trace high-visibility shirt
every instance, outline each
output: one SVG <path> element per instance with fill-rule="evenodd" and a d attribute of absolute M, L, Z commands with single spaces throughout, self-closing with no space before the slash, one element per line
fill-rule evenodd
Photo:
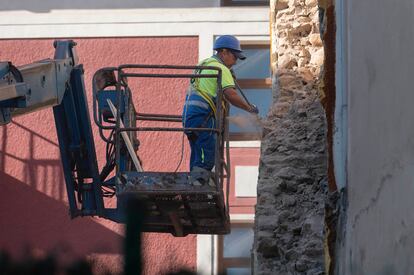
<path fill-rule="evenodd" d="M 228 88 L 235 88 L 235 83 L 229 68 L 227 68 L 217 56 L 213 56 L 200 62 L 197 66 L 212 66 L 219 67 L 222 72 L 221 82 L 223 91 Z M 208 94 L 210 97 L 215 98 L 217 95 L 217 78 L 196 78 L 191 80 L 192 86 L 195 89 Z M 200 72 L 195 72 L 202 75 L 205 74 L 218 74 L 218 70 L 211 70 L 205 69 Z"/>

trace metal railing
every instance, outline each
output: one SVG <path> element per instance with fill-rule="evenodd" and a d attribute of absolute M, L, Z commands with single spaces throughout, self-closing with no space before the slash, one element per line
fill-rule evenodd
<path fill-rule="evenodd" d="M 221 68 L 210 66 L 185 66 L 163 65 L 152 65 L 126 64 L 118 67 L 112 67 L 104 68 L 96 72 L 93 79 L 93 107 L 95 123 L 98 125 L 101 137 L 104 141 L 114 143 L 116 152 L 116 160 L 117 174 L 120 174 L 119 165 L 121 157 L 121 142 L 120 134 L 123 132 L 129 132 L 134 131 L 138 132 L 151 131 L 181 132 L 190 131 L 196 132 L 207 131 L 216 133 L 215 158 L 215 173 L 214 173 L 217 191 L 223 190 L 224 177 L 227 177 L 226 194 L 226 210 L 228 211 L 229 190 L 230 182 L 230 163 L 229 154 L 228 127 L 225 121 L 226 112 L 228 108 L 227 102 L 224 109 L 222 103 L 224 98 L 221 86 Z M 103 73 L 112 74 L 113 79 L 106 82 L 115 87 L 117 93 L 116 108 L 120 110 L 122 101 L 123 91 L 128 90 L 128 78 L 135 78 L 215 78 L 217 82 L 217 93 L 215 121 L 215 128 L 197 128 L 175 127 L 121 127 L 121 115 L 118 111 L 114 123 L 116 125 L 103 125 L 102 116 L 98 115 L 97 100 L 97 96 L 99 92 L 105 85 L 97 86 L 99 75 Z M 183 119 L 181 115 L 142 113 L 135 113 L 135 120 L 140 121 L 175 122 L 182 122 Z M 140 69 L 155 69 L 167 71 L 174 70 L 212 70 L 218 72 L 215 74 L 177 73 L 154 73 L 130 71 Z M 103 130 L 111 130 L 115 132 L 115 142 L 105 136 Z M 117 76 L 115 81 L 115 72 Z"/>

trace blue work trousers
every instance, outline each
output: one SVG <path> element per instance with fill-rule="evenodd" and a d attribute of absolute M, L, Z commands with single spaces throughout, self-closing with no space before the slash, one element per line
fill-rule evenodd
<path fill-rule="evenodd" d="M 216 136 L 215 132 L 209 131 L 185 131 L 191 147 L 190 166 L 190 172 L 195 167 L 199 167 L 211 171 L 215 164 L 215 154 Z M 183 126 L 186 128 L 215 128 L 215 119 L 211 108 L 205 100 L 200 96 L 194 93 L 187 97 L 183 112 Z"/>

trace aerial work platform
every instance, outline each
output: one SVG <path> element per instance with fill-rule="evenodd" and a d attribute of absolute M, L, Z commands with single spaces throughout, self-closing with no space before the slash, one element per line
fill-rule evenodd
<path fill-rule="evenodd" d="M 128 64 L 113 68 L 103 68 L 94 75 L 94 100 L 98 104 L 94 109 L 95 122 L 100 129 L 100 134 L 103 139 L 113 143 L 115 148 L 115 161 L 117 169 L 116 194 L 118 201 L 118 209 L 122 209 L 130 198 L 138 199 L 144 206 L 144 218 L 142 228 L 144 232 L 163 232 L 170 233 L 176 236 L 184 236 L 190 234 L 226 234 L 230 232 L 228 197 L 224 195 L 224 182 L 228 183 L 226 189 L 228 193 L 229 172 L 227 135 L 226 112 L 222 105 L 217 103 L 216 128 L 182 128 L 182 115 L 162 114 L 157 113 L 153 114 L 136 112 L 132 102 L 132 92 L 128 86 L 129 78 L 143 77 L 148 78 L 190 78 L 205 77 L 214 78 L 220 83 L 221 70 L 215 67 L 195 66 L 145 65 Z M 164 132 L 209 131 L 216 135 L 215 172 L 202 171 L 197 173 L 191 172 L 147 172 L 142 170 L 141 165 L 132 160 L 136 156 L 130 153 L 138 148 L 139 141 L 134 141 L 136 132 Z M 197 187 L 191 184 L 190 177 L 198 177 L 198 174 L 212 178 L 209 182 Z M 177 123 L 180 127 L 148 127 L 148 121 Z M 175 73 L 182 70 L 193 71 L 204 69 L 216 70 L 218 74 L 204 75 L 190 73 Z M 148 69 L 155 70 L 162 70 L 164 73 L 147 73 Z M 222 102 L 222 92 L 219 88 L 217 102 Z M 104 130 L 111 130 L 111 138 L 104 134 Z M 109 89 L 100 88 L 98 83 L 104 83 Z M 121 150 L 125 143 L 130 155 L 125 150 Z M 147 121 L 146 127 L 141 126 L 141 121 Z M 143 68 L 146 72 L 140 72 Z M 130 147 L 136 147 L 133 151 Z"/>

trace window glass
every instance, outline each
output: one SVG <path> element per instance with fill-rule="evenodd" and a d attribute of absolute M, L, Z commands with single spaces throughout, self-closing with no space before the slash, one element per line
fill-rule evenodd
<path fill-rule="evenodd" d="M 251 275 L 251 269 L 249 268 L 227 268 L 226 270 L 226 274 L 229 275 Z"/>
<path fill-rule="evenodd" d="M 231 133 L 261 132 L 260 125 L 258 126 L 252 118 L 252 116 L 245 111 L 231 105 L 229 116 L 230 116 L 229 131 Z M 263 118 L 266 116 L 271 106 L 272 100 L 272 93 L 271 89 L 242 89 L 247 98 L 251 103 L 256 105 L 259 109 L 259 116 Z"/>
<path fill-rule="evenodd" d="M 251 274 L 251 250 L 253 246 L 254 234 L 253 223 L 248 222 L 250 223 L 234 224 L 231 225 L 231 232 L 229 235 L 225 235 L 219 236 L 219 249 L 220 251 L 218 261 L 219 271 L 218 269 L 219 274 L 238 275 Z"/>
<path fill-rule="evenodd" d="M 235 258 L 250 258 L 251 249 L 253 245 L 253 239 L 254 235 L 253 228 L 233 228 L 230 234 L 224 236 L 223 249 L 223 255 L 225 259 L 230 257 Z M 238 273 L 233 273 L 236 274 Z"/>
<path fill-rule="evenodd" d="M 243 50 L 243 52 L 247 58 L 244 60 L 238 60 L 236 65 L 233 66 L 233 69 L 237 78 L 240 79 L 252 79 L 269 78 L 271 73 L 270 72 L 270 48 L 248 48 Z"/>

